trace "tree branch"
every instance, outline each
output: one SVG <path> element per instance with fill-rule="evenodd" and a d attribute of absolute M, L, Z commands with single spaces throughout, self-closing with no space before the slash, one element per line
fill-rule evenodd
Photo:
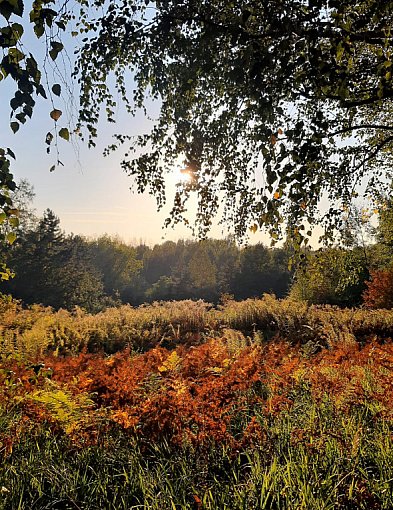
<path fill-rule="evenodd" d="M 342 134 L 348 133 L 356 130 L 367 129 L 376 129 L 386 131 L 393 131 L 393 126 L 384 125 L 372 124 L 364 124 L 360 125 L 357 125 L 346 128 L 341 129 L 332 133 L 327 134 L 325 137 L 326 138 L 333 136 L 336 136 Z"/>
<path fill-rule="evenodd" d="M 344 108 L 349 108 L 368 105 L 391 98 L 393 98 L 393 89 L 384 91 L 383 97 L 373 96 L 364 99 L 354 100 L 344 100 L 339 96 L 328 94 L 325 97 L 332 100 L 340 101 L 340 106 Z"/>
<path fill-rule="evenodd" d="M 384 140 L 377 145 L 375 149 L 371 152 L 371 154 L 358 164 L 356 168 L 355 167 L 355 172 L 361 168 L 361 167 L 374 158 L 375 158 L 382 148 L 391 142 L 393 142 L 393 136 L 390 136 Z"/>

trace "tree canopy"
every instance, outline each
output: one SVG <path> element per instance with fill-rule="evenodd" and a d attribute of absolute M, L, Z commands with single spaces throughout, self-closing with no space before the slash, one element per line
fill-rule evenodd
<path fill-rule="evenodd" d="M 80 1 L 80 12 L 68 12 L 68 2 L 37 0 L 32 5 L 30 20 L 37 37 L 47 35 L 48 57 L 54 61 L 63 49 L 60 34 L 67 31 L 84 34 L 73 77 L 80 84 L 80 106 L 76 131 L 93 145 L 101 112 L 106 111 L 108 120 L 113 120 L 116 96 L 122 98 L 131 115 L 144 106 L 148 97 L 159 100 L 160 112 L 150 133 L 133 138 L 121 132 L 107 150 L 124 148 L 123 169 L 135 178 L 137 189 L 155 194 L 159 207 L 166 201 L 164 174 L 182 159 L 191 179 L 178 186 L 168 224 L 188 220 L 187 211 L 189 196 L 197 195 L 196 229 L 201 238 L 206 235 L 217 214 L 231 224 L 237 237 L 244 236 L 248 229 L 268 228 L 274 240 L 283 234 L 291 235 L 296 245 L 309 235 L 308 226 L 319 223 L 332 228 L 340 226 L 341 210 L 346 209 L 359 191 L 376 199 L 389 184 L 393 143 L 392 104 L 392 34 L 393 2 L 374 0 L 239 0 L 235 2 L 219 0 L 138 0 Z M 10 127 L 15 131 L 31 115 L 34 104 L 33 94 L 44 96 L 62 94 L 60 85 L 55 83 L 48 91 L 42 83 L 39 63 L 20 49 L 23 27 L 12 19 L 22 14 L 24 1 L 8 0 L 0 4 L 0 13 L 6 21 L 0 41 L 4 54 L 0 67 L 3 77 L 11 76 L 18 87 L 10 106 L 14 114 Z M 0 154 L 3 186 L 13 189 L 5 150 Z M 62 111 L 55 109 L 50 112 L 59 136 L 68 139 L 74 135 L 66 128 L 56 127 Z M 328 199 L 328 209 L 320 211 L 322 198 Z M 48 133 L 45 140 L 50 147 L 54 134 Z"/>

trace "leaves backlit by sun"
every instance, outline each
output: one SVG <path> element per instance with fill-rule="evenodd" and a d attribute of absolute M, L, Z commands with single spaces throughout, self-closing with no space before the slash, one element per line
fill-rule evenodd
<path fill-rule="evenodd" d="M 194 181 L 194 176 L 192 170 L 188 167 L 183 167 L 178 169 L 176 177 L 177 177 L 179 184 L 190 184 Z"/>

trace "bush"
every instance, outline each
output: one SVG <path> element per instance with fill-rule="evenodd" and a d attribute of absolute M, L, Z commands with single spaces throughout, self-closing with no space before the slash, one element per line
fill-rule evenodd
<path fill-rule="evenodd" d="M 364 305 L 368 308 L 374 309 L 378 308 L 393 309 L 393 267 L 388 269 L 382 270 L 371 271 L 371 280 L 365 283 L 367 287 L 363 294 Z"/>

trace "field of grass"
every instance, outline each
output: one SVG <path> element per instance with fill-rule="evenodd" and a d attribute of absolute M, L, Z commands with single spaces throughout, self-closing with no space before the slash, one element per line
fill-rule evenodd
<path fill-rule="evenodd" d="M 73 313 L 37 307 L 25 310 L 17 303 L 3 301 L 0 316 L 1 339 L 0 402 L 0 509 L 197 509 L 280 509 L 393 509 L 393 341 L 393 311 L 342 310 L 329 307 L 314 307 L 266 296 L 261 300 L 227 301 L 219 309 L 202 302 L 157 303 L 139 308 L 122 307 L 91 316 L 78 309 Z"/>

